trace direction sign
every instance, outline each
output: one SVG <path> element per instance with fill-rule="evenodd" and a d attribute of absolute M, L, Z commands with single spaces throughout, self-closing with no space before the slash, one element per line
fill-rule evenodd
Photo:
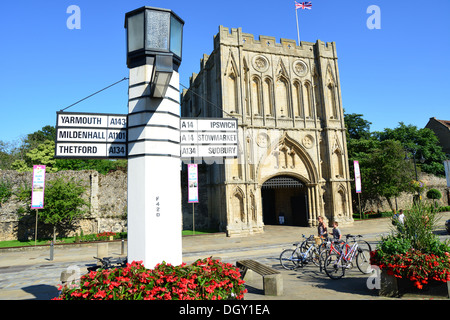
<path fill-rule="evenodd" d="M 127 158 L 127 115 L 84 113 L 77 113 L 57 112 L 57 119 L 55 149 L 55 158 Z"/>
<path fill-rule="evenodd" d="M 237 119 L 210 118 L 206 119 L 190 118 L 184 118 L 180 120 L 180 153 L 182 159 L 193 158 L 234 158 L 238 156 L 238 126 Z"/>

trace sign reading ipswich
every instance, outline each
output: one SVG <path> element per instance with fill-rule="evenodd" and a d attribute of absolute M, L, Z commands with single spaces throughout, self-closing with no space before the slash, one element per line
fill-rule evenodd
<path fill-rule="evenodd" d="M 57 119 L 55 149 L 55 158 L 127 158 L 127 115 L 107 114 L 81 113 L 57 112 Z"/>
<path fill-rule="evenodd" d="M 237 119 L 209 118 L 205 119 L 191 118 L 182 118 L 180 124 L 180 139 L 181 159 L 198 158 L 236 158 L 238 155 L 238 126 Z"/>

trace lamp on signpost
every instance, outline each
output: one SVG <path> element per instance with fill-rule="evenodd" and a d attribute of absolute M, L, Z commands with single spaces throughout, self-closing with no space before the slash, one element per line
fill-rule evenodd
<path fill-rule="evenodd" d="M 182 57 L 182 38 L 184 21 L 177 16 L 173 11 L 165 9 L 149 7 L 142 7 L 126 14 L 125 28 L 127 29 L 127 65 L 129 69 L 147 64 L 155 66 L 151 81 L 155 88 L 161 87 L 167 89 L 172 74 L 173 66 L 172 61 L 177 67 L 180 65 Z M 156 91 L 156 97 L 163 98 L 161 92 Z"/>
<path fill-rule="evenodd" d="M 182 262 L 181 227 L 180 143 L 180 98 L 178 69 L 181 63 L 182 53 L 182 36 L 184 22 L 171 10 L 149 7 L 142 7 L 125 14 L 125 25 L 127 37 L 127 65 L 129 69 L 128 140 L 128 261 L 143 261 L 145 267 L 152 268 L 158 263 L 165 262 L 177 265 Z"/>

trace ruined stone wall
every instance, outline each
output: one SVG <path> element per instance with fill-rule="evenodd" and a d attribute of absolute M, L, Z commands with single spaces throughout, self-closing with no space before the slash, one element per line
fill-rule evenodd
<path fill-rule="evenodd" d="M 77 222 L 77 229 L 70 235 L 79 234 L 82 229 L 84 234 L 91 234 L 108 231 L 117 232 L 127 231 L 127 176 L 125 172 L 118 171 L 103 175 L 95 171 L 62 171 L 55 173 L 47 173 L 46 178 L 47 182 L 58 177 L 81 180 L 86 189 L 83 197 L 90 205 L 84 217 Z M 0 208 L 0 241 L 22 239 L 34 239 L 35 218 L 34 213 L 27 219 L 20 219 L 29 203 L 19 200 L 17 196 L 13 195 L 10 200 L 2 204 Z M 208 210 L 208 197 L 207 186 L 209 180 L 204 166 L 200 166 L 199 173 L 199 195 L 200 203 L 195 205 L 195 222 L 196 230 L 210 228 L 220 228 L 218 220 Z M 31 187 L 32 172 L 22 173 L 14 171 L 0 171 L 0 182 L 9 181 L 13 187 L 13 192 L 17 194 L 21 188 Z M 187 177 L 184 171 L 181 179 L 182 193 L 183 229 L 191 229 L 193 224 L 192 205 L 187 203 Z M 428 188 L 435 188 L 441 191 L 443 197 L 439 201 L 439 205 L 449 205 L 448 192 L 445 179 L 427 175 L 421 175 L 421 179 L 425 182 Z M 384 198 L 379 201 L 368 205 L 364 210 L 382 211 L 390 211 L 389 205 Z M 408 193 L 400 196 L 397 200 L 398 209 L 406 209 L 410 207 L 412 202 L 412 194 Z M 38 225 L 38 235 L 51 234 L 51 230 L 45 230 L 42 225 Z M 358 211 L 354 204 L 354 213 Z M 426 200 L 426 193 L 422 197 Z"/>
<path fill-rule="evenodd" d="M 86 189 L 83 197 L 89 205 L 86 209 L 85 215 L 77 221 L 76 230 L 71 232 L 69 235 L 79 234 L 82 230 L 84 234 L 90 234 L 107 231 L 118 232 L 126 231 L 127 215 L 127 182 L 126 173 L 119 171 L 114 172 L 107 175 L 102 175 L 95 171 L 63 171 L 55 173 L 46 173 L 46 183 L 61 176 L 68 180 L 73 178 L 81 183 Z M 21 217 L 28 211 L 29 201 L 21 201 L 17 195 L 21 189 L 30 189 L 32 182 L 32 172 L 18 172 L 11 170 L 0 171 L 0 182 L 8 182 L 12 187 L 13 194 L 9 200 L 1 205 L 0 210 L 0 241 L 21 239 L 19 240 L 24 240 L 34 238 L 35 226 L 35 210 L 32 211 L 30 216 Z M 38 237 L 43 236 L 48 236 L 51 232 L 48 227 L 38 224 Z"/>
<path fill-rule="evenodd" d="M 446 179 L 423 173 L 421 173 L 419 179 L 425 183 L 426 187 L 426 191 L 422 193 L 422 200 L 426 203 L 430 203 L 434 201 L 426 198 L 426 193 L 429 189 L 433 188 L 438 190 L 442 193 L 442 198 L 436 202 L 441 206 L 448 206 L 450 201 L 449 196 L 449 189 L 446 185 Z M 380 199 L 367 204 L 361 209 L 365 212 L 369 211 L 382 212 L 386 212 L 391 211 L 389 204 L 385 199 Z M 413 202 L 413 194 L 409 193 L 403 193 L 396 199 L 392 199 L 392 203 L 394 207 L 400 209 L 409 209 Z M 358 198 L 355 194 L 353 197 L 353 209 L 355 213 L 359 212 L 358 205 Z M 364 193 L 364 186 L 363 191 Z"/>

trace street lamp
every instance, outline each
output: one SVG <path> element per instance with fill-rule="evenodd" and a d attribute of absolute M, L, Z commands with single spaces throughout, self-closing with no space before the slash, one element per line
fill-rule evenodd
<path fill-rule="evenodd" d="M 408 149 L 406 150 L 411 152 L 413 156 L 413 160 L 415 171 L 416 181 L 418 181 L 418 175 L 416 162 L 416 158 L 417 150 L 415 149 Z M 422 154 L 419 161 L 422 163 L 426 162 L 425 161 L 425 159 Z M 410 160 L 410 158 L 408 156 L 407 152 L 405 152 L 405 160 Z"/>
<path fill-rule="evenodd" d="M 153 65 L 153 69 L 151 81 L 151 96 L 157 98 L 163 98 L 165 94 L 171 78 L 174 67 L 177 71 L 182 59 L 182 41 L 184 21 L 180 18 L 171 10 L 144 6 L 125 14 L 125 27 L 127 30 L 127 65 L 129 69 L 144 65 Z"/>
<path fill-rule="evenodd" d="M 419 182 L 417 169 L 416 158 L 417 150 L 415 149 L 408 149 L 407 147 L 405 154 L 405 160 L 410 160 L 410 157 L 409 159 L 408 155 L 407 151 L 410 151 L 413 157 L 413 160 L 415 172 L 416 181 Z M 423 154 L 421 154 L 420 162 L 423 163 L 425 162 L 425 157 L 424 159 Z M 420 192 L 418 189 L 418 199 L 420 202 L 421 194 L 420 196 Z"/>

